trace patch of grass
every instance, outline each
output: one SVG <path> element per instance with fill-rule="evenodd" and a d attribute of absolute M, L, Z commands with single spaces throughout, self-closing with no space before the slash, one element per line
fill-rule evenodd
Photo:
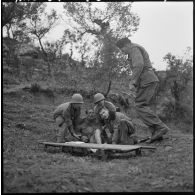
<path fill-rule="evenodd" d="M 16 85 L 20 84 L 20 83 L 17 78 L 15 78 L 12 74 L 8 73 L 3 73 L 3 85 Z"/>
<path fill-rule="evenodd" d="M 32 85 L 31 83 L 30 92 L 31 92 L 35 94 L 39 93 L 43 93 L 47 96 L 53 98 L 54 98 L 54 94 L 53 90 L 48 87 L 45 88 L 41 87 L 41 85 L 37 83 L 33 83 Z"/>

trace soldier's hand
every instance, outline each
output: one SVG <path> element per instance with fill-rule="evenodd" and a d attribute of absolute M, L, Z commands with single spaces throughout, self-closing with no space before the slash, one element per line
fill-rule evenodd
<path fill-rule="evenodd" d="M 88 138 L 86 136 L 82 136 L 81 139 L 83 142 L 88 142 Z"/>
<path fill-rule="evenodd" d="M 82 136 L 79 134 L 74 134 L 74 137 L 79 140 L 80 140 Z"/>

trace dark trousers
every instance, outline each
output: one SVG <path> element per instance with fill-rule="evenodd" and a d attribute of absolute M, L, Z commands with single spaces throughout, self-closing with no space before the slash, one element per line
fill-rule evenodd
<path fill-rule="evenodd" d="M 121 120 L 119 126 L 118 125 L 118 130 L 117 135 L 115 139 L 116 140 L 116 144 L 130 145 L 135 144 L 134 138 L 130 136 L 135 133 L 135 127 L 133 123 L 131 121 Z"/>
<path fill-rule="evenodd" d="M 153 82 L 146 86 L 141 88 L 142 87 L 137 88 L 135 103 L 136 105 L 136 111 L 141 120 L 149 127 L 154 129 L 155 130 L 161 128 L 163 128 L 165 125 L 159 118 L 156 114 L 156 94 L 159 84 L 158 82 Z"/>

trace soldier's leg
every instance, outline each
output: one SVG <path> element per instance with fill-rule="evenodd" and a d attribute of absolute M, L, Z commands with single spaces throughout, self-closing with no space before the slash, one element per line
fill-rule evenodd
<path fill-rule="evenodd" d="M 100 129 L 96 129 L 94 133 L 93 137 L 92 137 L 95 142 L 95 143 L 100 144 L 102 144 L 101 133 Z"/>
<path fill-rule="evenodd" d="M 121 121 L 118 128 L 118 140 L 117 144 L 131 145 L 134 144 L 134 141 L 130 136 L 129 132 L 132 131 L 132 132 L 135 130 L 131 129 L 130 128 L 130 127 L 127 121 L 123 120 L 121 120 Z"/>
<path fill-rule="evenodd" d="M 89 143 L 96 143 L 95 137 L 95 133 L 94 135 L 93 133 L 89 140 Z"/>
<path fill-rule="evenodd" d="M 154 110 L 154 109 L 150 108 L 155 105 L 155 99 L 156 91 L 158 87 L 158 83 L 155 82 L 143 88 L 139 88 L 136 95 L 136 101 L 135 99 L 136 106 L 136 110 L 138 115 L 147 126 L 151 129 L 153 129 L 152 136 L 154 138 L 153 141 L 162 137 L 162 135 L 166 134 L 169 129 L 159 118 L 156 114 Z M 154 136 L 155 134 L 155 138 Z"/>
<path fill-rule="evenodd" d="M 58 116 L 55 120 L 57 128 L 57 142 L 60 143 L 65 142 L 65 137 L 67 133 L 68 129 L 66 124 L 61 116 Z"/>
<path fill-rule="evenodd" d="M 132 121 L 125 121 L 127 122 L 128 130 L 128 136 L 130 141 L 128 142 L 132 144 L 137 144 L 138 142 L 138 137 L 134 135 L 136 129 L 135 126 Z"/>
<path fill-rule="evenodd" d="M 75 133 L 80 134 L 81 134 L 80 129 L 80 125 L 83 123 L 84 119 L 79 117 L 75 119 L 74 123 L 74 127 Z"/>

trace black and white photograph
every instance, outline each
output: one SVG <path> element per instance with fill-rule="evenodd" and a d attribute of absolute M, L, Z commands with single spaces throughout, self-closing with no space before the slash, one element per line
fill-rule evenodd
<path fill-rule="evenodd" d="M 193 1 L 88 1 L 79 2 L 51 1 L 4 1 L 1 4 L 1 87 L 2 102 L 1 111 L 2 120 L 1 141 L 1 193 L 59 193 L 150 192 L 194 192 L 193 142 Z"/>

